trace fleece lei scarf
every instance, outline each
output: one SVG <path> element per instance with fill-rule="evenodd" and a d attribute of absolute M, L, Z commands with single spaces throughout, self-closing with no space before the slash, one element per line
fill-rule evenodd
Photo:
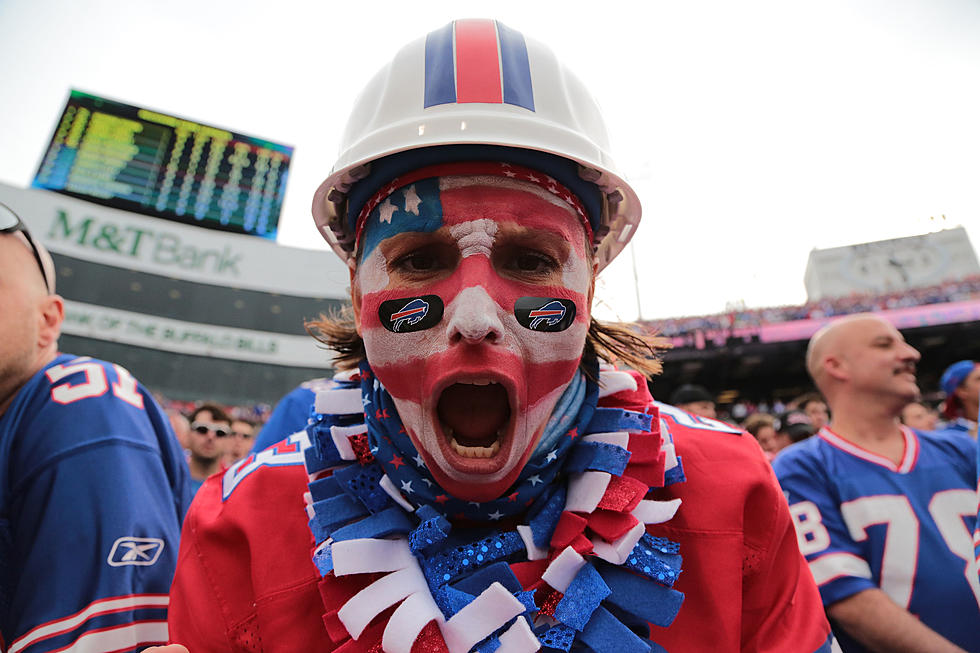
<path fill-rule="evenodd" d="M 684 597 L 672 587 L 682 567 L 677 543 L 647 535 L 645 525 L 670 520 L 681 502 L 645 499 L 651 489 L 683 480 L 683 470 L 654 407 L 647 408 L 647 393 L 641 377 L 609 369 L 601 370 L 599 386 L 587 380 L 581 400 L 560 401 L 542 441 L 514 486 L 503 497 L 487 503 L 464 502 L 443 491 L 428 474 L 397 417 L 392 400 L 365 364 L 358 373 L 339 375 L 334 387 L 317 395 L 315 421 L 307 429 L 312 445 L 305 452 L 310 480 L 307 511 L 315 541 L 313 560 L 321 576 L 320 591 L 325 605 L 324 624 L 338 651 L 520 653 L 541 649 L 561 651 L 584 650 L 641 653 L 664 650 L 650 639 L 649 625 L 670 626 Z"/>

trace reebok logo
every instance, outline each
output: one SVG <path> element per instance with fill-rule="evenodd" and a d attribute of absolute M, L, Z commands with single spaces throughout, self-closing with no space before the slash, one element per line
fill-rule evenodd
<path fill-rule="evenodd" d="M 147 566 L 153 565 L 159 557 L 165 545 L 164 540 L 157 538 L 126 537 L 119 537 L 113 544 L 107 560 L 108 564 L 115 567 L 128 565 Z"/>

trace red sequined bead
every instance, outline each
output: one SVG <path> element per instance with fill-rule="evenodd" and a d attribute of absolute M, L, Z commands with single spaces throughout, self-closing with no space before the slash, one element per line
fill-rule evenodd
<path fill-rule="evenodd" d="M 366 433 L 361 433 L 348 437 L 352 449 L 359 463 L 364 466 L 371 464 L 375 461 L 375 457 L 371 451 L 369 441 Z"/>

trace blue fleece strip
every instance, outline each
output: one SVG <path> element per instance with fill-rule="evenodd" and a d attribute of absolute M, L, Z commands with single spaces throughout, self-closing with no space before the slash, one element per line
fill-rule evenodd
<path fill-rule="evenodd" d="M 400 506 L 395 505 L 388 508 L 383 511 L 333 531 L 331 535 L 335 541 L 340 541 L 367 538 L 378 538 L 394 534 L 406 534 L 412 530 L 413 526 L 411 519 Z"/>
<path fill-rule="evenodd" d="M 597 408 L 589 424 L 585 430 L 585 434 L 614 432 L 624 431 L 637 433 L 650 431 L 652 416 L 647 414 L 616 408 Z"/>
<path fill-rule="evenodd" d="M 621 476 L 625 470 L 632 453 L 624 448 L 614 444 L 595 442 L 580 442 L 572 451 L 565 468 L 566 472 L 602 471 L 617 476 Z"/>
<path fill-rule="evenodd" d="M 617 566 L 604 564 L 599 572 L 611 591 L 611 595 L 607 599 L 608 603 L 635 617 L 662 627 L 667 627 L 674 621 L 683 601 L 685 594 L 649 581 Z"/>
<path fill-rule="evenodd" d="M 314 503 L 313 507 L 316 515 L 315 519 L 321 528 L 329 532 L 356 519 L 364 517 L 369 514 L 366 508 L 357 499 L 342 493 L 336 496 Z"/>
<path fill-rule="evenodd" d="M 648 653 L 649 647 L 646 642 L 631 631 L 607 610 L 600 606 L 595 611 L 579 638 L 580 641 L 595 651 L 604 651 L 609 650 L 609 644 L 614 641 L 616 653 Z"/>
<path fill-rule="evenodd" d="M 598 571 L 592 565 L 586 564 L 579 571 L 566 590 L 563 597 L 556 606 L 554 615 L 557 620 L 577 630 L 583 630 L 600 604 L 611 592 Z"/>

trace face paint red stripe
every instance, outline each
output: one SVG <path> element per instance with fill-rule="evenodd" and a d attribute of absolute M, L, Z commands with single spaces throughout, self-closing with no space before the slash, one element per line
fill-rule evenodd
<path fill-rule="evenodd" d="M 458 20 L 455 27 L 457 99 L 458 103 L 482 102 L 489 103 L 503 103 L 497 37 L 495 25 L 492 20 Z"/>
<path fill-rule="evenodd" d="M 510 352 L 494 351 L 486 347 L 481 356 L 458 349 L 435 354 L 427 359 L 425 368 L 433 370 L 452 370 L 456 373 L 470 373 L 491 374 L 498 371 L 504 377 L 522 377 L 515 380 L 518 388 L 523 388 L 526 396 L 517 398 L 519 410 L 532 406 L 556 388 L 570 380 L 578 367 L 580 358 L 542 362 L 521 361 Z M 385 387 L 395 398 L 420 404 L 424 401 L 435 402 L 440 398 L 436 394 L 436 387 L 440 379 L 422 374 L 417 361 L 379 366 L 374 367 L 377 376 L 384 379 Z"/>

